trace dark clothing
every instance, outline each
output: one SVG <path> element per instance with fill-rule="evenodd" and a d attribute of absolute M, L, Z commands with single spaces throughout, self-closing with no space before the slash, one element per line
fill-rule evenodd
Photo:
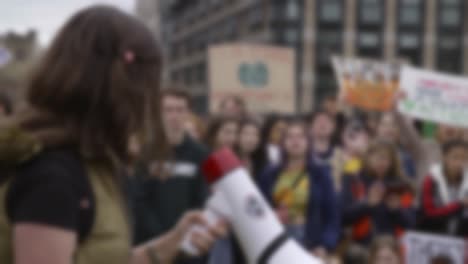
<path fill-rule="evenodd" d="M 421 231 L 444 235 L 450 235 L 465 238 L 468 236 L 468 220 L 467 209 L 464 208 L 462 203 L 458 201 L 458 200 L 446 203 L 442 202 L 439 184 L 430 175 L 424 179 L 422 190 L 422 195 L 421 208 L 418 221 L 418 226 Z"/>
<path fill-rule="evenodd" d="M 167 179 L 163 180 L 158 178 L 149 176 L 149 170 L 146 164 L 139 167 L 134 177 L 130 178 L 130 201 L 134 219 L 134 243 L 138 244 L 160 235 L 170 230 L 178 221 L 183 214 L 189 210 L 203 207 L 207 194 L 207 187 L 200 171 L 200 166 L 207 156 L 207 152 L 204 147 L 197 143 L 187 136 L 181 144 L 174 148 L 174 152 L 173 161 L 167 163 L 170 170 L 170 174 Z"/>
<path fill-rule="evenodd" d="M 121 186 L 110 167 L 100 162 L 83 161 L 70 150 L 55 150 L 35 153 L 23 163 L 15 163 L 11 165 L 11 174 L 3 170 L 0 188 L 0 256 L 2 263 L 14 263 L 12 252 L 13 229 L 16 224 L 23 223 L 41 224 L 67 230 L 77 234 L 80 244 L 73 253 L 73 263 L 79 264 L 116 263 L 128 263 L 128 259 L 131 253 L 130 244 L 130 232 L 127 215 L 122 197 Z"/>
<path fill-rule="evenodd" d="M 334 152 L 335 148 L 334 146 L 330 146 L 327 151 L 323 152 L 319 152 L 314 150 L 313 146 L 312 145 L 311 157 L 315 164 L 320 165 L 326 166 L 330 166 L 331 162 L 331 160 L 333 157 Z"/>
<path fill-rule="evenodd" d="M 93 223 L 95 206 L 94 203 L 94 196 L 85 170 L 78 156 L 70 151 L 51 151 L 43 153 L 31 161 L 24 164 L 15 170 L 15 174 L 10 183 L 6 198 L 6 202 L 7 214 L 11 222 L 15 223 L 24 222 L 38 223 L 63 228 L 77 233 L 80 241 L 82 241 L 90 231 Z"/>
<path fill-rule="evenodd" d="M 330 173 L 330 168 L 325 166 L 317 166 L 311 162 L 307 167 L 307 175 L 310 181 L 309 190 L 310 196 L 307 211 L 305 226 L 305 239 L 304 244 L 307 249 L 312 249 L 321 246 L 333 251 L 337 245 L 340 229 L 340 219 L 336 197 Z M 274 187 L 278 178 L 282 171 L 282 166 L 271 166 L 265 170 L 259 179 L 260 188 L 268 201 L 275 206 L 272 196 Z"/>
<path fill-rule="evenodd" d="M 411 228 L 414 224 L 415 220 L 415 211 L 411 208 L 401 207 L 400 209 L 392 210 L 383 202 L 373 207 L 367 203 L 367 194 L 370 187 L 378 181 L 362 175 L 344 176 L 343 183 L 343 191 L 341 195 L 341 205 L 344 225 L 353 227 L 353 239 L 357 242 L 363 244 L 369 244 L 374 236 L 388 234 L 397 235 L 399 230 Z M 394 180 L 390 180 L 382 184 L 389 184 Z"/>
<path fill-rule="evenodd" d="M 417 174 L 416 170 L 416 166 L 414 160 L 409 153 L 403 150 L 400 150 L 399 152 L 399 156 L 401 160 L 402 166 L 404 168 L 402 168 L 406 175 L 410 177 L 412 179 L 416 179 Z"/>

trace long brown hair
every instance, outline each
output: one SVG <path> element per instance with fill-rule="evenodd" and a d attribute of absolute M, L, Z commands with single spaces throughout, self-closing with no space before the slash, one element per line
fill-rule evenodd
<path fill-rule="evenodd" d="M 206 131 L 204 139 L 204 143 L 212 150 L 215 150 L 217 146 L 216 147 L 217 142 L 216 141 L 218 137 L 218 135 L 221 129 L 226 125 L 230 123 L 234 123 L 234 124 L 238 125 L 238 120 L 234 118 L 217 116 L 213 118 L 210 122 Z"/>
<path fill-rule="evenodd" d="M 401 162 L 397 148 L 393 143 L 383 140 L 377 140 L 372 142 L 369 147 L 365 155 L 364 160 L 364 173 L 369 176 L 372 176 L 373 172 L 372 172 L 370 167 L 369 160 L 376 152 L 381 151 L 385 151 L 390 158 L 390 166 L 389 170 L 385 176 L 386 177 L 393 177 L 399 180 L 407 180 L 402 168 Z"/>
<path fill-rule="evenodd" d="M 302 118 L 298 117 L 294 117 L 286 121 L 287 125 L 281 137 L 280 145 L 281 149 L 282 161 L 285 165 L 289 160 L 289 154 L 287 153 L 286 146 L 286 140 L 288 136 L 289 131 L 293 128 L 297 128 L 298 127 L 302 130 L 307 142 L 307 149 L 305 155 L 307 156 L 309 152 L 310 154 L 311 145 L 309 141 L 310 140 L 307 134 L 307 125 Z"/>
<path fill-rule="evenodd" d="M 85 9 L 74 15 L 63 27 L 33 73 L 27 94 L 28 118 L 19 118 L 19 126 L 32 131 L 43 128 L 58 127 L 64 131 L 60 140 L 52 139 L 57 135 L 53 133 L 41 138 L 46 148 L 52 142 L 59 144 L 72 141 L 83 156 L 96 159 L 107 159 L 112 156 L 120 161 L 128 161 L 128 143 L 131 133 L 145 134 L 145 141 L 157 146 L 153 150 L 162 150 L 154 155 L 161 155 L 166 148 L 159 115 L 159 87 L 161 67 L 161 54 L 157 43 L 148 29 L 136 19 L 115 8 L 106 6 L 94 6 Z"/>

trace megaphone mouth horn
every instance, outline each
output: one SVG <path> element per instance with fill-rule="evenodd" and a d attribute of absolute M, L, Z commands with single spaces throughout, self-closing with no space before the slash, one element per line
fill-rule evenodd
<path fill-rule="evenodd" d="M 217 151 L 209 156 L 207 160 L 203 163 L 202 168 L 203 174 L 206 180 L 210 184 L 214 183 L 225 175 L 234 170 L 238 168 L 242 167 L 242 163 L 236 156 L 229 148 L 224 148 L 218 151 Z"/>

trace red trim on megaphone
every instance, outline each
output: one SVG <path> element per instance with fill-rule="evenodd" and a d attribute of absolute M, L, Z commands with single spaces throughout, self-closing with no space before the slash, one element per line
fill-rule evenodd
<path fill-rule="evenodd" d="M 242 166 L 242 164 L 233 152 L 228 148 L 224 148 L 215 152 L 209 156 L 207 160 L 203 163 L 202 170 L 206 180 L 210 184 L 215 182 L 222 177 L 233 170 Z"/>

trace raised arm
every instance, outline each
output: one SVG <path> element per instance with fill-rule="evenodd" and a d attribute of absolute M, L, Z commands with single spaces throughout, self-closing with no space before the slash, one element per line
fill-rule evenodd
<path fill-rule="evenodd" d="M 403 146 L 415 160 L 427 159 L 426 155 L 424 142 L 423 140 L 409 118 L 397 111 L 394 111 L 394 116 L 398 127 L 402 136 L 400 138 L 400 142 Z"/>

